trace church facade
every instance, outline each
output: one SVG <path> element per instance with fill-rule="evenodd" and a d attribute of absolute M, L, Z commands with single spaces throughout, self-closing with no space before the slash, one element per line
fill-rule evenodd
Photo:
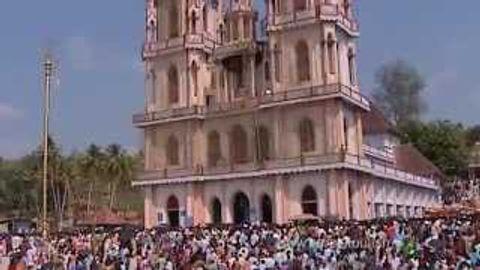
<path fill-rule="evenodd" d="M 144 145 L 144 171 L 138 174 L 133 184 L 145 191 L 145 227 L 163 224 L 186 226 L 210 223 L 238 223 L 252 221 L 283 223 L 303 214 L 351 219 L 366 219 L 389 215 L 417 216 L 437 200 L 439 175 L 433 166 L 408 166 L 410 155 L 429 165 L 415 150 L 407 151 L 397 143 L 395 137 L 381 117 L 373 113 L 371 103 L 362 95 L 357 78 L 356 43 L 359 33 L 352 0 L 265 0 L 265 14 L 258 14 L 253 0 L 146 0 L 146 39 L 142 52 L 145 68 L 145 110 L 133 117 L 134 125 L 142 130 Z"/>

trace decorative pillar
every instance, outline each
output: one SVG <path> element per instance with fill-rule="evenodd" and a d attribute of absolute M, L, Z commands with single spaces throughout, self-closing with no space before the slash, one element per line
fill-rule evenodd
<path fill-rule="evenodd" d="M 337 205 L 338 200 L 338 196 L 337 175 L 336 171 L 332 170 L 328 171 L 326 175 L 327 179 L 327 209 L 326 213 L 327 212 L 329 216 L 334 217 L 338 216 L 339 218 L 338 203 Z"/>
<path fill-rule="evenodd" d="M 278 175 L 275 177 L 274 190 L 274 207 L 273 211 L 274 215 L 274 222 L 278 224 L 282 224 L 285 222 L 288 217 L 286 217 L 285 204 L 286 202 L 288 205 L 288 199 L 286 196 L 284 188 L 284 183 L 285 179 L 282 175 Z"/>
<path fill-rule="evenodd" d="M 326 39 L 324 39 L 321 41 L 322 53 L 322 74 L 323 84 L 326 85 L 328 84 L 328 80 L 327 73 L 329 72 L 328 69 L 328 63 L 329 59 L 328 52 L 328 43 Z"/>
<path fill-rule="evenodd" d="M 185 226 L 191 226 L 193 221 L 194 213 L 194 205 L 195 199 L 193 183 L 191 183 L 191 182 L 187 184 L 186 189 L 186 196 L 185 215 L 184 220 L 182 225 Z"/>
<path fill-rule="evenodd" d="M 223 184 L 222 188 L 223 192 L 221 197 L 222 205 L 222 215 L 223 223 L 229 224 L 233 223 L 233 217 L 232 213 L 231 192 L 226 186 L 227 185 L 227 181 L 225 181 L 221 184 Z"/>
<path fill-rule="evenodd" d="M 152 186 L 143 187 L 145 195 L 144 200 L 144 225 L 146 229 L 150 229 L 156 225 L 154 209 L 153 204 L 153 197 Z"/>

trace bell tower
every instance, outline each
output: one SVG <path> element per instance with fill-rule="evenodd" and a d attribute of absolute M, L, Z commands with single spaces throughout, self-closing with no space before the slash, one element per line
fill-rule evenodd
<path fill-rule="evenodd" d="M 272 63 L 272 78 L 276 78 L 274 85 L 274 90 L 315 85 L 340 84 L 359 90 L 356 78 L 356 44 L 355 40 L 359 35 L 357 22 L 353 15 L 353 0 L 265 0 L 267 16 L 267 29 L 269 37 L 270 58 Z"/>
<path fill-rule="evenodd" d="M 210 68 L 213 51 L 220 38 L 220 23 L 222 23 L 222 0 L 146 0 L 146 36 L 142 55 L 146 70 L 146 103 L 147 111 L 156 111 L 160 110 L 201 105 L 205 103 L 205 93 L 210 83 Z"/>

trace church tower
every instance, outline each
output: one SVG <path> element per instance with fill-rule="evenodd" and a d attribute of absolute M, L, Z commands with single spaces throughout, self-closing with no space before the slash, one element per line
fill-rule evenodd
<path fill-rule="evenodd" d="M 348 92 L 352 94 L 359 94 L 356 66 L 356 39 L 359 35 L 357 23 L 353 15 L 351 0 L 265 0 L 267 12 L 267 27 L 270 55 L 273 92 L 294 91 L 309 88 L 328 94 L 327 92 Z M 360 153 L 361 138 L 354 138 L 356 133 L 360 133 L 358 127 L 360 119 L 359 112 L 364 109 L 344 103 L 334 105 L 330 102 L 324 102 L 327 107 L 335 106 L 336 108 L 328 108 L 330 112 L 340 109 L 338 113 L 342 115 L 336 123 L 331 123 L 336 131 L 331 134 L 331 140 L 328 144 L 332 151 L 337 151 L 342 148 L 353 153 Z M 342 138 L 338 141 L 335 137 Z"/>
<path fill-rule="evenodd" d="M 220 38 L 219 26 L 222 19 L 222 0 L 147 0 L 146 31 L 146 39 L 143 54 L 146 70 L 147 97 L 146 102 L 151 111 L 164 109 L 189 107 L 197 105 L 203 105 L 205 101 L 205 90 L 209 84 L 210 72 L 209 65 L 213 51 Z"/>

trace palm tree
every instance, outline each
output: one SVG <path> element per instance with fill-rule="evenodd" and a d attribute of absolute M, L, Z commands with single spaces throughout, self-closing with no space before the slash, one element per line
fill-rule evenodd
<path fill-rule="evenodd" d="M 93 193 L 95 187 L 102 175 L 104 175 L 103 165 L 105 161 L 105 156 L 101 148 L 95 144 L 91 144 L 88 148 L 86 152 L 81 161 L 81 165 L 83 173 L 87 182 L 88 187 L 87 204 L 87 215 L 89 216 L 91 212 Z"/>
<path fill-rule="evenodd" d="M 129 181 L 131 177 L 132 173 L 132 160 L 130 156 L 120 145 L 116 144 L 112 144 L 106 147 L 107 165 L 106 167 L 108 176 L 109 204 L 109 208 L 111 211 L 114 205 L 116 194 L 117 194 L 118 186 L 122 185 Z"/>

